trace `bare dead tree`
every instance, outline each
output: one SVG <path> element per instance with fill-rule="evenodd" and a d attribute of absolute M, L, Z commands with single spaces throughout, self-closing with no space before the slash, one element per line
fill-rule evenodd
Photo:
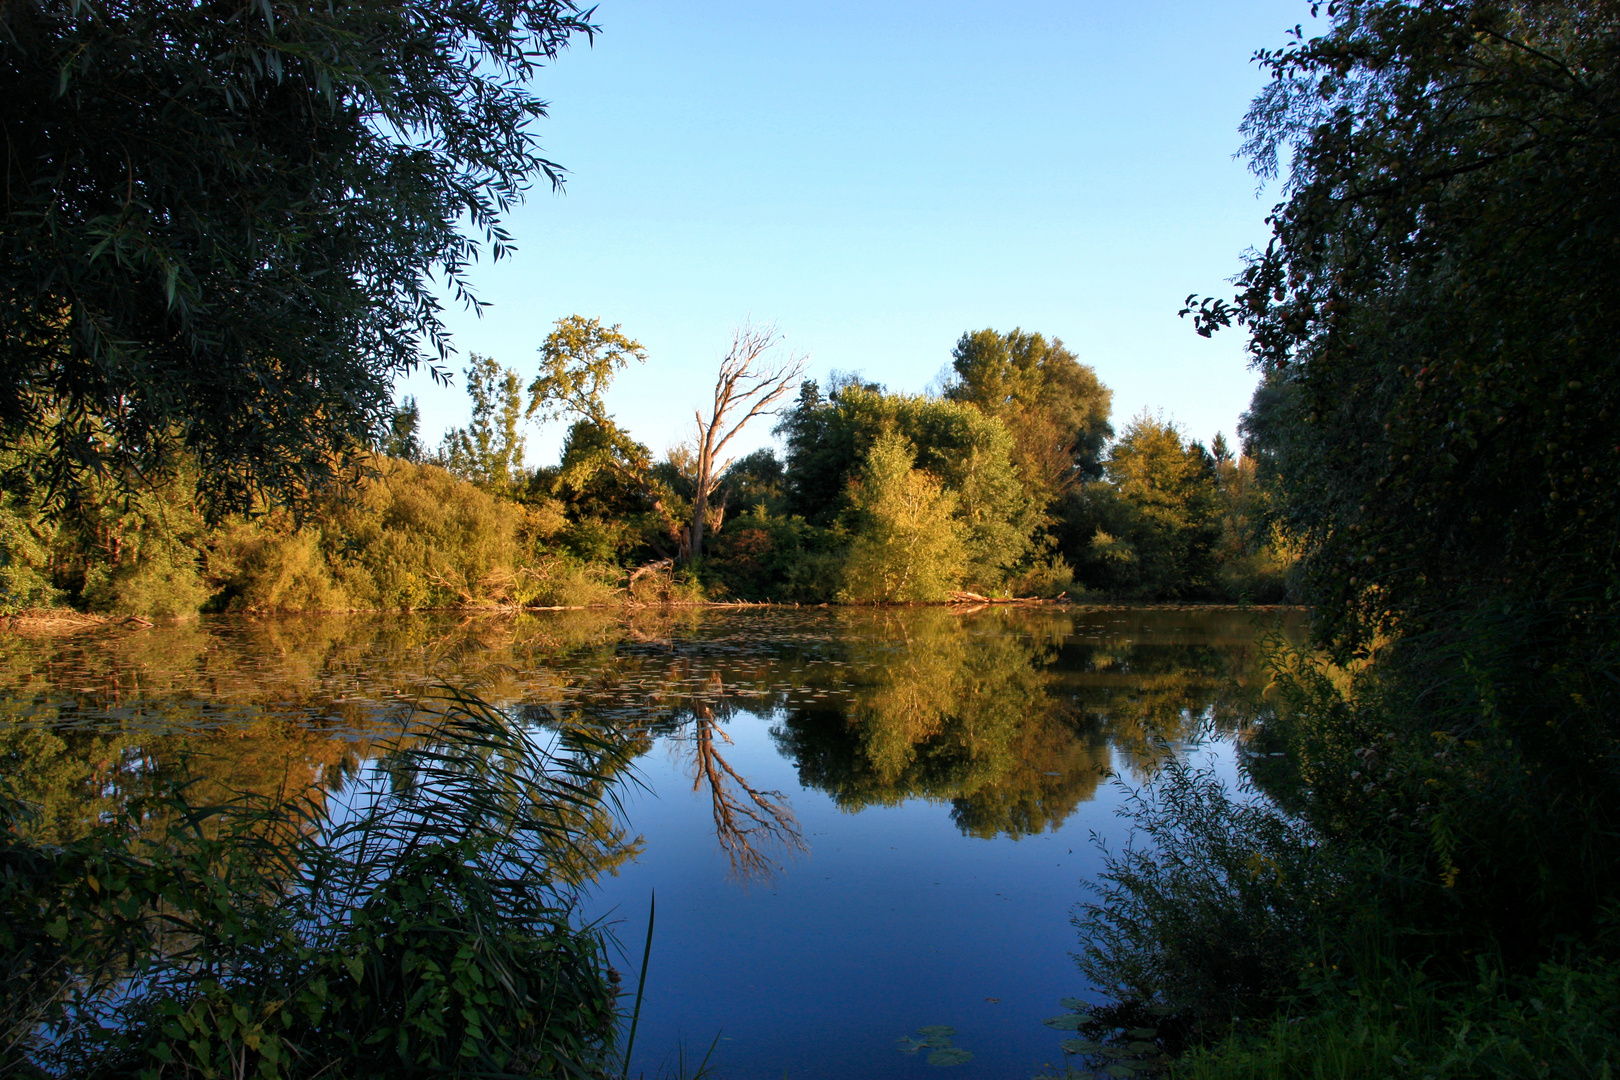
<path fill-rule="evenodd" d="M 778 402 L 791 391 L 804 370 L 807 357 L 793 352 L 777 360 L 772 355 L 782 341 L 774 326 L 756 327 L 748 323 L 734 331 L 731 348 L 721 362 L 712 407 L 706 419 L 700 409 L 696 414 L 698 432 L 694 468 L 694 495 L 689 547 L 691 557 L 702 556 L 704 532 L 710 521 L 710 500 L 730 459 L 720 458 L 729 442 L 742 428 L 757 417 L 774 413 Z M 717 531 L 722 522 L 717 519 L 712 525 Z"/>

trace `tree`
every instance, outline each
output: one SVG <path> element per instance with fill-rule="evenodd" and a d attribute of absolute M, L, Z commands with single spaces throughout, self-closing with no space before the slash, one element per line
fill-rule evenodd
<path fill-rule="evenodd" d="M 1328 7 L 1328 32 L 1259 56 L 1272 77 L 1245 121 L 1254 167 L 1268 177 L 1290 162 L 1283 200 L 1271 214 L 1272 240 L 1241 272 L 1236 297 L 1188 304 L 1200 333 L 1242 323 L 1262 378 L 1243 426 L 1279 519 L 1298 540 L 1317 635 L 1337 659 L 1372 656 L 1371 666 L 1344 692 L 1302 660 L 1289 678 L 1293 703 L 1277 724 L 1303 782 L 1302 806 L 1328 839 L 1362 853 L 1387 924 L 1416 934 L 1416 957 L 1501 950 L 1508 963 L 1533 968 L 1561 941 L 1594 936 L 1620 888 L 1620 780 L 1616 768 L 1620 594 L 1620 452 L 1613 419 L 1620 400 L 1615 328 L 1620 303 L 1620 15 L 1612 3 L 1487 0 L 1341 0 Z"/>
<path fill-rule="evenodd" d="M 472 417 L 468 427 L 452 429 L 445 434 L 437 462 L 454 474 L 498 495 L 511 495 L 522 479 L 526 441 L 521 432 L 523 405 L 520 380 L 515 371 L 502 368 L 492 359 L 473 353 L 465 372 L 468 394 L 472 402 Z"/>
<path fill-rule="evenodd" d="M 954 518 L 957 498 L 930 475 L 914 467 L 914 452 L 902 435 L 887 430 L 872 444 L 858 479 L 851 483 L 850 504 L 855 522 L 854 539 L 845 568 L 846 583 L 839 599 L 852 602 L 942 601 L 960 583 L 967 564 L 962 524 Z"/>
<path fill-rule="evenodd" d="M 530 399 L 526 415 L 549 422 L 571 416 L 602 427 L 613 423 L 602 400 L 617 373 L 631 361 L 644 364 L 646 357 L 644 346 L 623 334 L 621 324 L 604 327 L 599 320 L 575 314 L 558 319 L 540 348 L 540 373 L 529 387 Z"/>
<path fill-rule="evenodd" d="M 418 463 L 422 461 L 424 455 L 420 433 L 421 419 L 419 406 L 415 396 L 406 396 L 393 413 L 388 430 L 378 447 L 384 455 Z"/>
<path fill-rule="evenodd" d="M 528 415 L 550 420 L 574 417 L 556 484 L 577 494 L 586 491 L 605 469 L 635 491 L 652 509 L 681 556 L 687 552 L 686 504 L 657 473 L 648 449 L 624 431 L 607 411 L 603 398 L 616 374 L 631 361 L 645 362 L 645 348 L 624 334 L 619 324 L 604 328 L 599 320 L 575 314 L 559 319 L 539 350 L 541 357 L 540 373 L 531 384 Z"/>
<path fill-rule="evenodd" d="M 773 406 L 791 390 L 803 372 L 806 358 L 796 353 L 774 362 L 766 358 L 781 340 L 774 328 L 745 325 L 734 332 L 731 348 L 721 362 L 713 399 L 707 418 L 701 410 L 696 413 L 697 433 L 692 475 L 694 489 L 689 548 L 692 558 L 702 557 L 704 534 L 710 512 L 709 501 L 731 459 L 720 460 L 725 448 L 739 431 L 758 416 L 776 412 Z"/>
<path fill-rule="evenodd" d="M 247 505 L 259 490 L 287 500 L 337 474 L 343 463 L 381 437 L 390 419 L 393 375 L 450 356 L 438 289 L 476 306 L 465 268 L 484 249 L 501 258 L 513 247 L 501 219 L 537 174 L 559 186 L 562 170 L 540 153 L 531 124 L 546 112 L 525 81 L 577 35 L 596 31 L 573 0 L 417 0 L 316 4 L 294 0 L 167 4 L 130 0 L 25 0 L 0 6 L 0 120 L 6 132 L 4 222 L 0 227 L 0 444 L 40 441 L 47 449 L 7 484 L 43 483 L 60 497 L 94 474 L 133 484 L 185 451 L 198 464 L 206 501 L 219 508 Z"/>
<path fill-rule="evenodd" d="M 1304 544 L 1304 578 L 1324 636 L 1343 652 L 1359 650 L 1382 631 L 1414 630 L 1467 595 L 1564 599 L 1572 611 L 1619 594 L 1620 560 L 1610 525 L 1620 513 L 1620 462 L 1612 422 L 1620 401 L 1613 328 L 1620 301 L 1620 143 L 1614 135 L 1620 88 L 1620 19 L 1608 3 L 1358 2 L 1333 5 L 1331 32 L 1259 56 L 1272 78 L 1244 123 L 1255 169 L 1273 177 L 1285 152 L 1291 162 L 1285 200 L 1272 214 L 1272 241 L 1244 270 L 1236 298 L 1189 305 L 1202 334 L 1237 321 L 1249 327 L 1251 355 L 1263 378 L 1243 428 L 1260 464 L 1279 484 L 1278 514 Z"/>
<path fill-rule="evenodd" d="M 1101 454 L 1113 433 L 1109 420 L 1112 392 L 1056 338 L 1049 342 L 1041 335 L 1016 329 L 1004 335 L 989 329 L 963 334 L 953 350 L 954 381 L 944 389 L 947 399 L 970 403 L 1002 421 L 1014 436 L 1014 459 L 1033 502 L 1044 508 L 1082 481 L 1101 476 Z"/>
<path fill-rule="evenodd" d="M 1199 443 L 1186 441 L 1178 426 L 1144 411 L 1132 419 L 1104 462 L 1106 484 L 1094 486 L 1069 505 L 1070 555 L 1078 567 L 1089 568 L 1090 583 L 1107 589 L 1158 598 L 1206 595 L 1214 586 L 1214 546 L 1220 534 L 1220 504 L 1216 461 Z"/>
<path fill-rule="evenodd" d="M 817 524 L 830 527 L 845 513 L 850 483 L 865 465 L 872 446 L 888 431 L 900 435 L 910 446 L 918 468 L 927 472 L 955 496 L 955 518 L 962 524 L 968 556 L 967 580 L 975 587 L 989 591 L 1003 588 L 1009 570 L 1033 550 L 1040 512 L 1030 502 L 1012 462 L 1013 441 L 1003 422 L 966 403 L 885 392 L 852 379 L 839 385 L 824 399 L 813 382 L 805 382 L 796 405 L 784 415 L 776 430 L 786 436 L 789 508 Z"/>

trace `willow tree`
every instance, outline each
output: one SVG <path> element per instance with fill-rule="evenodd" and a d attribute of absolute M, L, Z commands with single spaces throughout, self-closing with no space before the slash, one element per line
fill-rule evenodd
<path fill-rule="evenodd" d="M 216 506 L 244 505 L 262 490 L 287 499 L 338 473 L 343 461 L 381 437 L 390 425 L 394 376 L 451 355 L 440 307 L 445 293 L 476 307 L 466 268 L 483 251 L 499 259 L 513 247 L 502 218 L 538 176 L 560 186 L 563 170 L 541 153 L 533 126 L 547 108 L 528 88 L 535 71 L 593 25 L 573 0 L 401 0 L 395 3 L 232 2 L 155 4 L 144 0 L 26 0 L 0 5 L 0 122 L 6 134 L 0 239 L 0 447 L 31 447 L 7 472 L 7 486 L 39 484 L 61 495 L 92 475 L 132 482 L 184 453 L 197 462 L 207 498 Z"/>

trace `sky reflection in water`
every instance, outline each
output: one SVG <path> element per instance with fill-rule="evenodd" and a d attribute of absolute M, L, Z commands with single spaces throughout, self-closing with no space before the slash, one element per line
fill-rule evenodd
<path fill-rule="evenodd" d="M 626 842 L 587 895 L 585 912 L 611 923 L 626 949 L 620 967 L 633 982 L 652 891 L 660 909 L 635 1067 L 652 1075 L 681 1040 L 699 1058 L 719 1033 L 716 1059 L 732 1077 L 901 1077 L 940 1071 L 895 1049 L 896 1039 L 926 1025 L 949 1024 L 974 1060 L 947 1070 L 956 1077 L 1024 1077 L 1058 1056 L 1058 1034 L 1039 1023 L 1084 988 L 1069 956 L 1076 943 L 1068 915 L 1098 858 L 1089 834 L 1123 840 L 1119 784 L 1140 782 L 1166 752 L 1191 752 L 1235 776 L 1234 737 L 1263 687 L 1263 634 L 1272 628 L 1297 638 L 1297 614 L 1203 610 L 922 609 L 647 613 L 632 617 L 593 612 L 476 620 L 435 617 L 209 620 L 136 634 L 121 630 L 0 640 L 0 711 L 34 722 L 4 728 L 6 769 L 50 804 L 55 829 L 186 770 L 222 787 L 264 790 L 287 777 L 338 792 L 370 756 L 369 745 L 434 678 L 479 682 L 486 696 L 545 725 L 561 718 L 617 731 L 632 742 L 640 785 L 622 784 Z"/>

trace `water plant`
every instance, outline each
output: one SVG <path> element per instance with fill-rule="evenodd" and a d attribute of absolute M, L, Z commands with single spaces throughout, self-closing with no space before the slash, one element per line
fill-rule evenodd
<path fill-rule="evenodd" d="M 955 1027 L 940 1025 L 931 1025 L 920 1028 L 911 1036 L 901 1036 L 897 1041 L 897 1048 L 900 1052 L 913 1055 L 924 1049 L 928 1049 L 927 1061 L 929 1065 L 942 1067 L 966 1063 L 973 1059 L 973 1054 L 967 1050 L 954 1045 Z"/>

